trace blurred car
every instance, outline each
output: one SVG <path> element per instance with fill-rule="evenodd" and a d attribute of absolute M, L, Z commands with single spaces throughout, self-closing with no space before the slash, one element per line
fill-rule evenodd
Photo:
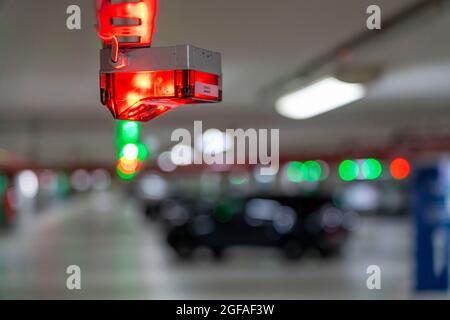
<path fill-rule="evenodd" d="M 216 258 L 221 258 L 227 248 L 237 246 L 251 246 L 274 247 L 279 248 L 290 259 L 300 259 L 308 249 L 315 249 L 323 256 L 330 256 L 339 252 L 347 237 L 355 216 L 345 212 L 333 205 L 330 198 L 317 196 L 306 196 L 288 197 L 278 197 L 242 198 L 223 200 L 215 204 L 199 200 L 179 199 L 162 205 L 161 214 L 168 224 L 167 242 L 181 258 L 190 258 L 197 247 L 206 247 L 210 249 Z"/>

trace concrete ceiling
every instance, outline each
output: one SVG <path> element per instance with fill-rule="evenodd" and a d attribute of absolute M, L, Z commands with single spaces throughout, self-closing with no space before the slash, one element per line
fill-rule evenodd
<path fill-rule="evenodd" d="M 419 21 L 382 40 L 373 43 L 358 53 L 357 62 L 381 64 L 385 70 L 381 78 L 371 85 L 368 97 L 362 101 L 307 121 L 296 121 L 283 118 L 275 113 L 272 101 L 262 99 L 258 95 L 262 89 L 321 54 L 365 30 L 366 9 L 369 4 L 377 4 L 381 6 L 384 19 L 417 2 L 413 0 L 282 0 L 272 1 L 250 0 L 161 0 L 154 45 L 167 45 L 189 43 L 223 53 L 224 102 L 218 105 L 187 106 L 176 110 L 146 125 L 144 133 L 158 136 L 165 144 L 169 141 L 171 129 L 182 127 L 192 128 L 192 120 L 203 120 L 205 127 L 233 128 L 242 127 L 281 128 L 281 149 L 287 152 L 295 148 L 300 152 L 315 151 L 333 152 L 351 138 L 354 142 L 382 144 L 399 131 L 414 128 L 425 130 L 439 126 L 446 127 L 450 121 L 450 89 L 450 42 L 446 41 L 450 27 L 450 12 L 443 12 L 426 21 Z M 113 159 L 112 119 L 107 110 L 98 102 L 98 51 L 100 45 L 93 28 L 95 21 L 93 0 L 4 0 L 0 1 L 0 147 L 27 156 L 33 157 L 44 163 L 57 159 L 67 161 L 75 156 L 84 161 Z M 66 9 L 69 4 L 78 4 L 82 10 L 82 31 L 70 31 L 65 28 Z"/>

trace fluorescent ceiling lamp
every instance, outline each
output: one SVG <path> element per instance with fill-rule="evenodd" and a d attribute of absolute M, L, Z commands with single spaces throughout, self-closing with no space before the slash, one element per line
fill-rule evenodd
<path fill-rule="evenodd" d="M 364 97 L 365 93 L 365 89 L 363 85 L 344 82 L 332 77 L 328 77 L 299 90 L 288 94 L 278 99 L 276 103 L 276 110 L 283 116 L 294 119 L 307 119 L 343 106 L 360 99 Z"/>

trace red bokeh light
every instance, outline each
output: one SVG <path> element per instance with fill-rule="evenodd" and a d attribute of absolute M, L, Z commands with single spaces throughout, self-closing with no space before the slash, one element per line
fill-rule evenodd
<path fill-rule="evenodd" d="M 392 161 L 390 166 L 390 170 L 392 177 L 398 180 L 406 179 L 409 176 L 411 169 L 410 163 L 405 159 L 403 158 L 397 158 Z"/>

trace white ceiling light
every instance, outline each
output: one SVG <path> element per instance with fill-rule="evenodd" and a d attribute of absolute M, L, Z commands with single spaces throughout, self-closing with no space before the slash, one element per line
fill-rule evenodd
<path fill-rule="evenodd" d="M 294 119 L 307 119 L 343 106 L 360 99 L 364 97 L 365 93 L 365 89 L 363 85 L 344 82 L 332 77 L 328 77 L 299 90 L 288 94 L 278 99 L 276 103 L 276 110 L 283 116 Z"/>

